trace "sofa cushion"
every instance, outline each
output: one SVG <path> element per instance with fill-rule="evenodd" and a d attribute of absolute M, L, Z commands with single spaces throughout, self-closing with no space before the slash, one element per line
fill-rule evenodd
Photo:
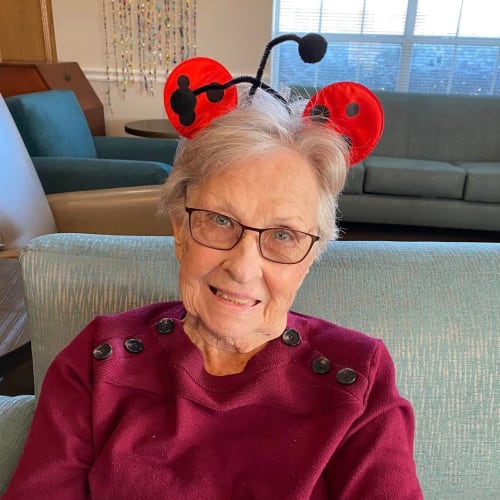
<path fill-rule="evenodd" d="M 465 201 L 492 203 L 500 203 L 500 163 L 482 162 L 461 162 L 456 164 L 466 171 L 466 178 L 464 194 Z"/>
<path fill-rule="evenodd" d="M 171 166 L 161 162 L 106 159 L 45 157 L 33 157 L 32 159 L 45 193 L 50 194 L 74 191 L 82 191 L 137 186 L 158 185 L 164 183 L 171 171 Z"/>
<path fill-rule="evenodd" d="M 347 174 L 345 185 L 343 191 L 344 193 L 355 194 L 362 194 L 363 192 L 364 181 L 365 173 L 365 167 L 363 163 L 364 162 L 360 162 L 350 168 Z"/>
<path fill-rule="evenodd" d="M 367 193 L 435 198 L 462 199 L 466 174 L 464 169 L 445 162 L 441 162 L 376 156 L 371 156 L 364 160 L 366 170 L 364 191 Z"/>

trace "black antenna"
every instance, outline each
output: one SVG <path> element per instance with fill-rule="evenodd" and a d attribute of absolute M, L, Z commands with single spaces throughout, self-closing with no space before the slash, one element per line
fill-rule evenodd
<path fill-rule="evenodd" d="M 254 77 L 248 76 L 240 76 L 229 81 L 224 84 L 214 83 L 208 84 L 198 88 L 193 91 L 194 96 L 206 92 L 207 94 L 211 91 L 221 91 L 231 87 L 240 83 L 252 83 L 252 89 L 253 86 L 261 88 L 283 103 L 284 105 L 288 107 L 288 103 L 285 98 L 278 93 L 278 92 L 268 85 Z"/>
<path fill-rule="evenodd" d="M 303 61 L 307 63 L 315 63 L 320 61 L 325 55 L 327 47 L 327 43 L 322 35 L 315 33 L 310 33 L 302 37 L 295 34 L 288 34 L 279 36 L 270 41 L 266 46 L 255 78 L 256 82 L 252 86 L 249 92 L 250 96 L 254 95 L 258 87 L 264 88 L 264 84 L 262 82 L 263 73 L 272 48 L 281 43 L 287 41 L 296 41 L 299 45 L 299 54 Z"/>
<path fill-rule="evenodd" d="M 303 61 L 307 63 L 314 63 L 319 61 L 324 57 L 327 47 L 327 42 L 320 34 L 310 33 L 302 37 L 294 34 L 281 35 L 275 38 L 268 43 L 263 54 L 256 76 L 241 76 L 233 79 L 223 84 L 219 83 L 210 83 L 193 90 L 189 88 L 189 78 L 185 75 L 178 76 L 177 82 L 179 87 L 170 95 L 170 105 L 173 111 L 178 114 L 180 123 L 185 126 L 191 125 L 196 119 L 195 109 L 198 95 L 206 93 L 209 101 L 215 103 L 222 101 L 225 90 L 240 83 L 252 83 L 249 93 L 249 97 L 254 95 L 257 88 L 261 88 L 284 104 L 287 110 L 291 112 L 289 105 L 286 99 L 275 90 L 261 80 L 268 58 L 273 47 L 285 41 L 297 41 L 299 54 Z"/>

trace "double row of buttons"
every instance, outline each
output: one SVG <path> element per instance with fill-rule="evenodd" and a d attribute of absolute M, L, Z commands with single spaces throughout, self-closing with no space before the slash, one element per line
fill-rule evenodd
<path fill-rule="evenodd" d="M 314 373 L 321 375 L 329 373 L 331 369 L 331 363 L 329 359 L 323 356 L 319 356 L 312 361 L 311 367 Z M 337 382 L 344 385 L 349 385 L 355 382 L 357 378 L 356 372 L 350 368 L 342 368 L 337 372 L 336 377 Z M 290 347 L 295 347 L 301 343 L 301 338 L 299 332 L 294 329 L 290 328 L 285 330 L 281 337 L 283 342 Z M 124 341 L 123 345 L 126 351 L 135 354 L 142 352 L 144 348 L 143 340 L 136 338 L 129 338 Z M 97 360 L 106 360 L 112 353 L 112 346 L 107 343 L 102 343 L 93 350 L 93 357 Z M 159 334 L 163 335 L 171 333 L 174 328 L 174 321 L 169 318 L 162 318 L 156 325 L 156 329 Z"/>

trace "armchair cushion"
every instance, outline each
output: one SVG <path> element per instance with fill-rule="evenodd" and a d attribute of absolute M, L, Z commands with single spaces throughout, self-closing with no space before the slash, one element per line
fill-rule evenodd
<path fill-rule="evenodd" d="M 74 93 L 68 90 L 53 90 L 12 96 L 5 99 L 6 103 L 23 138 L 30 155 L 35 156 L 75 157 L 96 158 L 97 154 L 90 130 L 80 105 Z"/>
<path fill-rule="evenodd" d="M 162 184 L 168 176 L 171 170 L 170 165 L 158 162 L 115 159 L 47 157 L 32 157 L 33 162 L 46 194 L 58 193 L 72 191 L 80 191 L 121 187 L 155 185 Z"/>
<path fill-rule="evenodd" d="M 178 144 L 178 139 L 172 139 L 146 138 L 98 136 L 94 136 L 93 138 L 98 158 L 106 158 L 151 161 L 156 161 L 172 165 Z"/>
<path fill-rule="evenodd" d="M 23 395 L 14 397 L 4 396 L 0 396 L 0 433 L 2 445 L 2 451 L 0 454 L 0 496 L 5 491 L 11 476 L 16 466 L 24 445 L 31 423 L 35 406 L 35 398 L 31 395 Z"/>

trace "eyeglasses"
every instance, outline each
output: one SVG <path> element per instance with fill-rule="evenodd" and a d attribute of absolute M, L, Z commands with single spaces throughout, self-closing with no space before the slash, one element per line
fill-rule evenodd
<path fill-rule="evenodd" d="M 192 238 L 198 243 L 206 247 L 219 250 L 230 250 L 236 246 L 242 237 L 245 230 L 256 231 L 259 235 L 259 247 L 262 257 L 273 262 L 285 264 L 295 264 L 301 262 L 309 253 L 314 243 L 319 240 L 319 236 L 283 227 L 261 229 L 244 225 L 232 218 L 216 212 L 201 209 L 185 207 L 186 211 L 189 215 L 189 227 Z"/>

